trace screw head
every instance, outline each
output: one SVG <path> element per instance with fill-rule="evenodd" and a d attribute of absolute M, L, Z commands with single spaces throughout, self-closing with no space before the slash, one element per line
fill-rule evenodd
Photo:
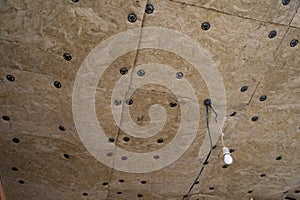
<path fill-rule="evenodd" d="M 113 156 L 113 153 L 112 152 L 109 152 L 105 155 L 109 157 Z"/>
<path fill-rule="evenodd" d="M 123 156 L 122 155 L 121 160 L 127 160 L 128 159 L 127 156 Z"/>
<path fill-rule="evenodd" d="M 145 71 L 143 70 L 138 70 L 137 73 L 137 75 L 141 77 L 145 75 Z"/>
<path fill-rule="evenodd" d="M 61 88 L 62 87 L 60 82 L 56 81 L 55 80 L 54 85 L 56 88 Z"/>
<path fill-rule="evenodd" d="M 205 107 L 206 106 L 210 106 L 211 104 L 211 99 L 205 99 L 204 102 Z"/>
<path fill-rule="evenodd" d="M 258 116 L 253 116 L 251 120 L 253 122 L 259 121 L 257 120 L 259 119 Z"/>
<path fill-rule="evenodd" d="M 133 100 L 131 99 L 127 99 L 126 102 L 127 105 L 132 105 L 133 104 Z"/>
<path fill-rule="evenodd" d="M 65 53 L 64 52 L 63 57 L 66 61 L 70 61 L 72 58 L 71 54 L 67 53 Z"/>
<path fill-rule="evenodd" d="M 114 103 L 115 106 L 120 106 L 122 103 L 122 101 L 120 100 L 115 100 Z"/>
<path fill-rule="evenodd" d="M 134 13 L 132 13 L 128 15 L 128 21 L 132 23 L 136 22 L 137 18 L 137 15 Z"/>
<path fill-rule="evenodd" d="M 268 36 L 270 38 L 275 38 L 277 34 L 277 31 L 276 30 L 272 30 L 272 32 L 271 30 Z"/>
<path fill-rule="evenodd" d="M 242 86 L 240 90 L 242 92 L 246 92 L 248 90 L 248 86 Z"/>
<path fill-rule="evenodd" d="M 204 24 L 203 22 L 201 26 L 202 30 L 204 30 L 206 31 L 210 29 L 210 23 L 208 22 L 204 22 Z"/>
<path fill-rule="evenodd" d="M 178 79 L 182 79 L 184 75 L 183 74 L 182 72 L 177 72 L 176 75 L 177 80 Z"/>
<path fill-rule="evenodd" d="M 267 96 L 265 95 L 261 95 L 263 96 L 260 96 L 259 100 L 261 101 L 265 101 L 267 98 Z"/>
<path fill-rule="evenodd" d="M 146 13 L 148 14 L 152 14 L 154 10 L 154 6 L 151 4 L 147 4 L 145 10 Z"/>
<path fill-rule="evenodd" d="M 294 47 L 298 44 L 298 40 L 297 39 L 293 39 L 292 41 L 291 39 L 290 46 L 290 47 Z"/>
<path fill-rule="evenodd" d="M 284 5 L 288 5 L 290 2 L 290 0 L 282 0 L 282 4 Z"/>
<path fill-rule="evenodd" d="M 15 79 L 14 76 L 10 75 L 7 75 L 6 77 L 8 81 L 12 82 L 16 80 Z"/>
<path fill-rule="evenodd" d="M 121 76 L 122 75 L 126 75 L 128 73 L 128 69 L 124 68 L 121 68 L 120 71 Z"/>

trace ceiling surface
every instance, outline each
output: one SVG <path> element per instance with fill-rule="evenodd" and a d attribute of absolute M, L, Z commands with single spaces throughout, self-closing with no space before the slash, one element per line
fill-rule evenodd
<path fill-rule="evenodd" d="M 249 1 L 243 0 L 113 0 L 90 1 L 86 0 L 43 1 L 39 0 L 0 0 L 0 115 L 0 174 L 6 200 L 75 200 L 87 199 L 100 200 L 181 200 L 187 194 L 202 166 L 204 170 L 188 196 L 192 200 L 265 200 L 300 199 L 300 43 L 300 0 Z M 212 106 L 218 114 L 216 124 L 213 110 L 208 108 L 208 116 L 213 148 L 209 160 L 204 163 L 211 147 L 206 122 L 206 107 L 202 102 L 208 98 L 212 99 Z M 220 133 L 217 124 L 223 128 L 225 145 L 230 149 L 234 162 L 227 166 L 223 160 Z"/>

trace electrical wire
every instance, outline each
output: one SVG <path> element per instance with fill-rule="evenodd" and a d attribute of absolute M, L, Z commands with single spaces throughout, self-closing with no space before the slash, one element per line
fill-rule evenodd
<path fill-rule="evenodd" d="M 212 138 L 210 133 L 209 120 L 209 116 L 208 107 L 213 108 L 209 105 L 205 105 L 206 107 L 206 121 L 207 131 L 209 136 L 210 142 L 210 150 L 207 156 L 206 157 L 205 161 L 204 161 L 200 170 L 195 180 L 190 188 L 188 192 L 185 196 L 183 196 L 182 200 L 186 199 L 189 200 L 190 198 L 190 194 L 195 185 L 198 181 L 199 180 L 204 169 L 206 164 L 207 164 L 210 156 L 213 149 Z"/>
<path fill-rule="evenodd" d="M 216 111 L 215 111 L 211 105 L 209 105 L 209 106 L 214 113 L 215 115 L 215 121 L 218 126 L 219 130 L 220 128 L 221 135 L 221 139 L 223 147 L 225 147 L 224 137 L 224 133 L 222 129 L 220 124 L 223 122 L 218 123 L 217 119 L 218 115 Z M 226 119 L 226 117 L 224 117 L 224 122 Z"/>

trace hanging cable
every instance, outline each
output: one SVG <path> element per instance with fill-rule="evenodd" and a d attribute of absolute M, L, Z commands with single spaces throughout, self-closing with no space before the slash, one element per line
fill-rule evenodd
<path fill-rule="evenodd" d="M 231 154 L 229 148 L 225 146 L 224 137 L 224 133 L 221 127 L 221 124 L 223 121 L 220 123 L 218 123 L 217 119 L 218 115 L 216 111 L 215 111 L 211 105 L 209 105 L 212 111 L 214 112 L 215 116 L 215 121 L 218 126 L 220 130 L 221 136 L 222 145 L 223 145 L 222 151 L 224 158 L 224 162 L 227 164 L 232 164 L 233 160 L 233 159 L 230 154 Z M 224 117 L 224 122 L 226 119 L 226 117 Z"/>
<path fill-rule="evenodd" d="M 211 105 L 209 105 L 209 106 L 214 113 L 215 115 L 215 121 L 218 126 L 219 130 L 220 128 L 221 135 L 221 139 L 223 147 L 225 146 L 224 139 L 224 133 L 221 127 L 221 124 L 222 122 L 219 123 L 217 119 L 218 115 L 217 113 Z M 226 119 L 226 117 L 224 117 L 224 122 Z"/>
<path fill-rule="evenodd" d="M 206 107 L 206 123 L 207 131 L 209 136 L 210 142 L 210 150 L 207 156 L 206 157 L 205 161 L 204 161 L 200 170 L 197 176 L 189 190 L 187 194 L 183 196 L 182 200 L 186 199 L 189 200 L 190 198 L 190 194 L 195 185 L 199 180 L 205 167 L 208 162 L 210 156 L 213 149 L 212 138 L 210 133 L 209 120 L 209 112 L 208 107 L 212 108 L 211 105 L 211 101 L 210 99 L 206 99 L 205 101 L 204 99 L 204 104 Z"/>
<path fill-rule="evenodd" d="M 206 122 L 207 132 L 209 136 L 210 144 L 210 150 L 204 162 L 203 163 L 201 168 L 197 176 L 189 190 L 187 194 L 183 196 L 182 200 L 186 200 L 185 199 L 189 200 L 190 198 L 191 192 L 196 184 L 198 183 L 203 171 L 205 167 L 208 162 L 210 156 L 213 149 L 212 137 L 211 136 L 209 124 L 209 108 L 212 110 L 215 115 L 215 121 L 219 128 L 221 133 L 221 138 L 223 147 L 222 150 L 224 157 L 224 162 L 227 164 L 231 164 L 233 161 L 232 157 L 230 156 L 230 152 L 228 148 L 226 146 L 225 148 L 224 137 L 224 133 L 221 127 L 223 120 L 220 124 L 217 119 L 218 115 L 217 113 L 211 105 L 211 101 L 210 99 L 206 99 L 205 101 L 204 99 L 204 104 L 206 107 Z M 226 119 L 226 117 L 224 117 L 224 122 Z"/>

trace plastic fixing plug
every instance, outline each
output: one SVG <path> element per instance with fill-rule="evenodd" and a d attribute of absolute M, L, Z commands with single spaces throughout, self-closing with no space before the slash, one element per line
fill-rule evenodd
<path fill-rule="evenodd" d="M 223 147 L 222 150 L 224 157 L 224 162 L 227 164 L 232 164 L 233 160 L 233 158 L 231 157 L 229 148 L 225 147 Z"/>

